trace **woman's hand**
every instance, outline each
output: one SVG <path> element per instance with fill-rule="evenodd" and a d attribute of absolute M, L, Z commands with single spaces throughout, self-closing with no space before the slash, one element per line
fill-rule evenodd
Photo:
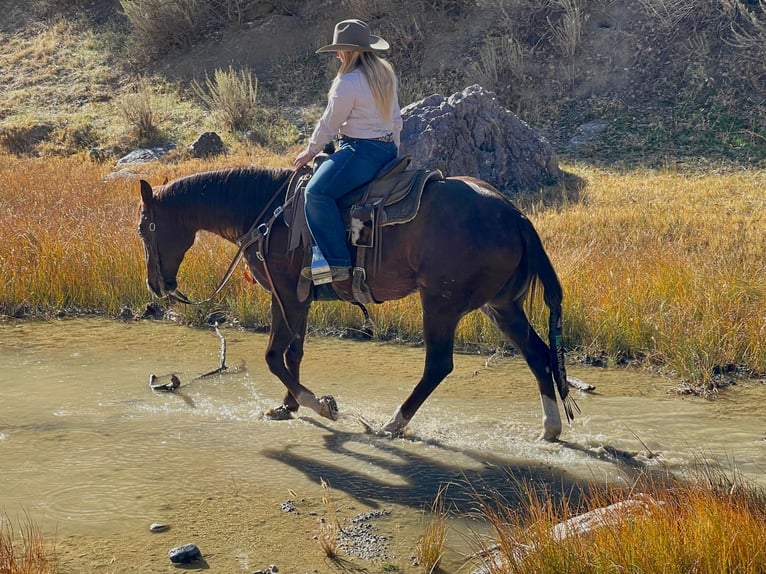
<path fill-rule="evenodd" d="M 309 151 L 305 150 L 298 155 L 294 161 L 294 169 L 298 170 L 307 164 L 314 156 L 314 154 L 311 154 Z"/>

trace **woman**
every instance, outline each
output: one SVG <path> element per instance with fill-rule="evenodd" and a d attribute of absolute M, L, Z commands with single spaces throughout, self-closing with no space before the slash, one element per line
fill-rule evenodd
<path fill-rule="evenodd" d="M 306 187 L 305 210 L 309 228 L 316 244 L 329 264 L 333 282 L 347 280 L 350 275 L 351 258 L 346 243 L 345 231 L 336 200 L 352 190 L 369 182 L 382 167 L 397 156 L 402 122 L 397 93 L 397 80 L 391 64 L 376 55 L 374 51 L 389 49 L 386 40 L 370 34 L 367 24 L 359 20 L 345 20 L 335 26 L 333 43 L 319 49 L 316 53 L 335 52 L 341 63 L 340 68 L 329 90 L 327 106 L 312 134 L 307 147 L 295 159 L 294 166 L 296 170 L 304 166 L 335 137 L 339 138 L 338 149 L 317 170 Z M 310 267 L 301 272 L 306 277 L 311 278 Z"/>

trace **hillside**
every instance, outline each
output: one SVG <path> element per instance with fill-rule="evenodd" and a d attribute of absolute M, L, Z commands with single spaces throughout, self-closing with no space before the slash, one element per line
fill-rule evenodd
<path fill-rule="evenodd" d="M 302 138 L 320 110 L 334 65 L 334 58 L 312 52 L 330 39 L 334 22 L 345 17 L 361 17 L 393 45 L 388 56 L 400 75 L 400 99 L 403 105 L 434 93 L 451 94 L 475 82 L 495 92 L 501 103 L 548 136 L 563 158 L 621 167 L 630 165 L 711 167 L 730 164 L 766 166 L 766 3 L 762 0 L 547 0 L 364 0 L 332 1 L 180 0 L 163 6 L 185 7 L 186 12 L 169 12 L 154 0 L 36 0 L 21 7 L 13 0 L 0 0 L 4 18 L 0 24 L 0 147 L 17 154 L 68 154 L 99 147 L 116 154 L 140 144 L 177 145 L 181 151 L 203 130 L 225 132 L 227 146 L 245 145 L 244 130 L 227 130 L 205 107 L 193 85 L 214 77 L 216 70 L 251 71 L 257 79 L 257 99 L 262 111 L 252 118 L 259 142 L 287 149 Z M 138 129 L 147 116 L 153 124 L 148 132 Z M 589 137 L 586 127 L 596 128 L 596 137 Z"/>

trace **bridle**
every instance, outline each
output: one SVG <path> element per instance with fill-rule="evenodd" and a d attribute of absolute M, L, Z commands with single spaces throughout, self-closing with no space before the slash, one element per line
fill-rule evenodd
<path fill-rule="evenodd" d="M 200 305 L 210 301 L 221 292 L 231 277 L 247 249 L 254 244 L 259 244 L 255 255 L 262 263 L 271 288 L 270 290 L 274 295 L 282 311 L 283 316 L 287 322 L 283 305 L 274 285 L 265 256 L 268 250 L 268 241 L 271 228 L 276 219 L 283 213 L 285 207 L 293 202 L 294 196 L 287 199 L 284 204 L 276 207 L 268 221 L 262 221 L 283 190 L 290 185 L 297 172 L 294 173 L 280 186 L 254 221 L 246 233 L 240 236 L 235 243 L 238 249 L 226 272 L 211 295 L 204 299 L 196 301 L 190 299 L 178 290 L 165 294 L 169 299 L 192 305 Z M 156 226 L 151 205 L 148 209 L 144 209 L 143 216 L 148 220 L 148 230 L 150 234 L 148 243 L 149 257 L 153 262 L 157 276 L 164 280 L 162 272 L 156 233 Z"/>

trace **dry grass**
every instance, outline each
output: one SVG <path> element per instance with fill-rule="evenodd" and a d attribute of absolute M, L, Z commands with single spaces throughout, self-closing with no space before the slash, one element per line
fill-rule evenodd
<path fill-rule="evenodd" d="M 583 167 L 569 168 L 589 182 L 581 202 L 550 210 L 528 209 L 564 285 L 564 339 L 568 349 L 606 357 L 614 364 L 631 363 L 667 367 L 670 374 L 687 380 L 703 391 L 712 389 L 714 370 L 733 365 L 761 374 L 766 363 L 766 264 L 765 173 L 759 170 L 718 175 L 685 175 L 641 171 L 619 174 Z M 136 231 L 138 193 L 135 181 L 102 181 L 110 168 L 79 159 L 19 159 L 5 156 L 0 164 L 0 178 L 7 183 L 0 230 L 0 266 L 3 270 L 0 314 L 17 315 L 85 310 L 115 315 L 125 305 L 139 311 L 150 298 L 145 288 L 143 253 Z M 213 290 L 236 250 L 233 245 L 203 233 L 180 269 L 179 282 L 189 296 L 202 299 Z M 269 323 L 269 297 L 237 274 L 218 301 L 201 308 L 178 307 L 186 320 L 199 323 L 216 308 L 236 316 L 245 325 L 261 327 Z M 257 148 L 239 148 L 230 157 L 141 166 L 152 184 L 203 169 L 240 164 L 286 166 L 292 156 L 280 157 Z M 409 298 L 370 308 L 381 339 L 421 342 L 421 319 L 418 298 Z M 478 312 L 461 321 L 456 344 L 462 347 L 492 349 L 505 345 L 497 330 Z M 324 303 L 312 307 L 311 326 L 318 329 L 361 328 L 362 318 L 357 309 L 346 304 Z M 536 306 L 531 319 L 544 333 L 548 315 Z"/>
<path fill-rule="evenodd" d="M 670 366 L 681 376 L 707 385 L 716 366 L 739 365 L 760 373 L 766 363 L 766 229 L 766 202 L 762 192 L 766 177 L 763 171 L 736 172 L 727 174 L 687 175 L 641 171 L 617 174 L 584 168 L 573 170 L 589 182 L 582 203 L 538 214 L 534 219 L 563 282 L 565 291 L 565 339 L 584 349 L 603 350 L 615 361 L 643 361 Z"/>
<path fill-rule="evenodd" d="M 330 485 L 320 477 L 320 481 L 323 492 L 322 502 L 327 516 L 320 518 L 317 540 L 325 556 L 333 560 L 338 559 L 338 537 L 341 531 L 341 527 L 338 518 L 337 509 L 332 495 L 332 491 Z"/>
<path fill-rule="evenodd" d="M 218 116 L 227 129 L 233 131 L 244 131 L 252 127 L 256 116 L 257 106 L 258 80 L 250 69 L 235 70 L 230 66 L 227 70 L 215 69 L 213 78 L 207 77 L 203 85 L 193 80 L 192 89 L 212 113 Z"/>
<path fill-rule="evenodd" d="M 10 36 L 2 39 L 3 48 L 0 52 L 0 91 L 4 96 L 0 99 L 0 117 L 5 125 L 13 125 L 15 116 L 32 115 L 47 119 L 62 119 L 82 111 L 94 103 L 111 97 L 119 75 L 115 60 L 119 49 L 117 40 L 105 33 L 99 34 L 75 22 L 57 20 L 50 23 L 37 23 L 33 34 Z"/>
<path fill-rule="evenodd" d="M 55 555 L 55 548 L 51 548 L 45 542 L 40 527 L 31 520 L 28 515 L 18 523 L 18 535 L 14 537 L 14 527 L 11 521 L 4 516 L 0 516 L 0 574 L 55 574 L 58 570 Z"/>
<path fill-rule="evenodd" d="M 573 84 L 575 77 L 576 56 L 581 43 L 588 15 L 582 0 L 552 0 L 551 4 L 562 12 L 559 21 L 555 22 L 548 18 L 548 22 L 553 44 L 560 53 L 563 59 L 567 82 Z"/>
<path fill-rule="evenodd" d="M 509 574 L 519 572 L 590 574 L 617 572 L 682 574 L 691 572 L 710 574 L 726 572 L 757 573 L 766 569 L 766 554 L 763 550 L 766 539 L 763 522 L 766 517 L 766 498 L 761 490 L 707 468 L 700 476 L 686 482 L 670 478 L 668 482 L 645 480 L 628 491 L 607 487 L 596 488 L 586 493 L 578 493 L 577 502 L 565 497 L 560 503 L 554 503 L 546 490 L 529 484 L 520 484 L 521 506 L 511 507 L 501 502 L 480 500 L 481 512 L 492 527 L 492 540 L 477 538 L 482 555 L 491 556 L 490 548 L 495 548 L 494 559 L 486 559 L 488 574 Z M 587 529 L 577 530 L 574 517 L 590 511 L 599 516 Z"/>
<path fill-rule="evenodd" d="M 134 92 L 125 94 L 116 99 L 116 106 L 122 117 L 133 130 L 137 142 L 143 146 L 150 145 L 158 139 L 160 130 L 159 123 L 162 119 L 163 111 L 158 105 L 150 83 L 147 79 L 143 78 L 136 83 Z"/>
<path fill-rule="evenodd" d="M 183 47 L 187 48 L 191 46 L 202 37 L 209 10 L 208 2 L 201 0 L 120 0 L 120 4 L 134 31 L 136 38 L 147 52 L 163 52 L 173 48 Z"/>
<path fill-rule="evenodd" d="M 417 553 L 417 562 L 426 574 L 431 574 L 439 571 L 439 566 L 445 551 L 446 536 L 448 528 L 448 515 L 445 508 L 445 502 L 446 486 L 442 485 L 436 495 L 426 519 L 424 533 L 416 545 Z"/>

